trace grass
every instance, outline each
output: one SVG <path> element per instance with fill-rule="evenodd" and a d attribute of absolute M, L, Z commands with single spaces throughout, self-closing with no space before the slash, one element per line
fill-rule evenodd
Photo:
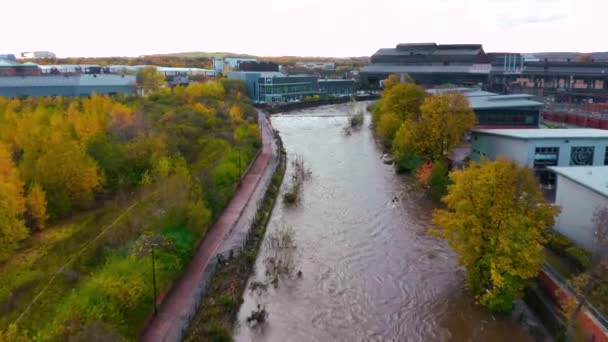
<path fill-rule="evenodd" d="M 211 282 L 207 293 L 198 309 L 197 314 L 191 324 L 185 341 L 232 341 L 231 335 L 248 279 L 253 271 L 258 252 L 266 230 L 285 172 L 285 153 L 281 149 L 281 156 L 279 165 L 273 176 L 271 183 L 265 195 L 262 206 L 257 214 L 252 227 L 251 237 L 240 254 L 227 262 L 219 265 Z"/>
<path fill-rule="evenodd" d="M 40 334 L 40 339 L 45 341 L 44 335 L 57 327 L 49 327 L 49 322 L 56 322 L 56 317 L 62 317 L 61 313 L 68 306 L 78 306 L 70 298 L 77 292 L 85 293 L 89 282 L 108 265 L 109 260 L 128 251 L 130 243 L 140 237 L 144 231 L 160 231 L 166 209 L 156 196 L 151 196 L 139 201 L 136 195 L 129 199 L 108 201 L 94 210 L 83 213 L 52 226 L 26 240 L 12 258 L 0 266 L 0 324 L 1 330 L 18 321 L 19 334 L 34 336 Z M 126 336 L 136 337 L 149 309 L 142 314 L 137 315 L 139 322 L 132 321 Z M 124 215 L 127 208 L 131 209 Z"/>

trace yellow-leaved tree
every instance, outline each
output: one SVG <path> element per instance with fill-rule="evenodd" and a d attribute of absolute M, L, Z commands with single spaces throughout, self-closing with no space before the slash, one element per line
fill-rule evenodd
<path fill-rule="evenodd" d="M 420 112 L 420 107 L 426 95 L 424 89 L 413 84 L 409 83 L 397 83 L 396 79 L 389 79 L 388 88 L 383 91 L 381 98 L 374 110 L 372 114 L 372 123 L 375 128 L 375 132 L 388 148 L 390 147 L 396 133 L 404 120 L 417 117 Z"/>
<path fill-rule="evenodd" d="M 537 276 L 544 260 L 543 245 L 545 232 L 553 225 L 555 216 L 560 211 L 556 206 L 545 203 L 538 183 L 531 169 L 519 167 L 516 162 L 500 159 L 494 162 L 486 161 L 472 164 L 465 169 L 452 172 L 450 176 L 453 183 L 449 186 L 448 194 L 441 200 L 447 205 L 447 209 L 436 209 L 432 221 L 441 228 L 435 232 L 445 238 L 449 244 L 459 255 L 459 262 L 467 268 L 467 284 L 474 294 L 479 303 L 496 312 L 506 312 L 511 311 L 513 300 L 521 296 L 529 280 Z"/>
<path fill-rule="evenodd" d="M 46 207 L 47 209 L 47 205 L 46 196 L 44 190 L 37 183 L 33 183 L 29 188 L 26 199 L 26 206 L 27 210 L 26 215 L 27 220 L 30 227 L 36 229 L 41 230 L 46 227 L 46 221 L 48 217 Z"/>
<path fill-rule="evenodd" d="M 476 122 L 475 114 L 470 108 L 467 98 L 462 93 L 447 93 L 426 97 L 422 105 L 419 116 L 408 119 L 402 125 L 396 135 L 393 145 L 395 155 L 399 156 L 405 153 L 415 153 L 427 159 L 438 160 L 445 158 L 450 151 L 464 140 L 464 135 Z"/>
<path fill-rule="evenodd" d="M 28 233 L 23 220 L 23 214 L 25 211 L 25 200 L 23 194 L 23 184 L 18 171 L 13 162 L 9 148 L 5 144 L 0 144 L 0 260 L 5 259 L 17 246 L 18 242 L 27 237 Z"/>

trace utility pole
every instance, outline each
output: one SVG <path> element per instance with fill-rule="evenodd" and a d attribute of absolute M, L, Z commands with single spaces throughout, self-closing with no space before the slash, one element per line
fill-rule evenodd
<path fill-rule="evenodd" d="M 152 243 L 151 246 L 152 267 L 153 288 L 153 293 L 154 309 L 154 313 L 155 317 L 158 313 L 157 306 L 157 298 L 156 283 L 155 266 L 155 262 L 154 249 L 157 245 L 156 243 Z"/>

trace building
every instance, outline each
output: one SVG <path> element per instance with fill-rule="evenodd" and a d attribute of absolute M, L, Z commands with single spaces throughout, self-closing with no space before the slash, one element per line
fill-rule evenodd
<path fill-rule="evenodd" d="M 269 103 L 276 103 L 287 102 L 319 94 L 318 77 L 307 75 L 287 75 L 277 72 L 240 72 L 232 72 L 228 73 L 228 78 L 241 80 L 246 82 L 249 95 L 254 102 Z"/>
<path fill-rule="evenodd" d="M 214 69 L 219 72 L 226 73 L 233 70 L 238 70 L 241 63 L 246 62 L 257 62 L 257 58 L 239 57 L 225 57 L 221 58 L 214 58 Z"/>
<path fill-rule="evenodd" d="M 338 97 L 345 96 L 350 96 L 355 93 L 355 84 L 354 80 L 344 79 L 318 79 L 319 93 L 321 94 L 325 94 Z"/>
<path fill-rule="evenodd" d="M 136 77 L 132 75 L 88 74 L 76 74 L 74 75 L 47 75 L 15 77 L 0 77 L 0 96 L 7 97 L 13 97 L 30 96 L 34 97 L 55 96 L 89 96 L 93 93 L 100 94 L 136 94 Z"/>
<path fill-rule="evenodd" d="M 587 249 L 593 249 L 594 225 L 592 221 L 595 210 L 600 207 L 608 207 L 608 166 L 587 166 L 585 167 L 550 167 L 549 169 L 557 175 L 556 194 L 555 203 L 561 207 L 561 212 L 557 218 L 555 224 L 554 229 L 566 236 L 578 245 Z"/>
<path fill-rule="evenodd" d="M 295 67 L 299 69 L 318 70 L 322 70 L 331 71 L 335 70 L 335 62 L 296 62 Z"/>
<path fill-rule="evenodd" d="M 477 128 L 538 128 L 540 117 L 540 111 L 543 107 L 543 103 L 532 100 L 533 96 L 527 94 L 505 95 L 501 95 L 494 93 L 480 90 L 479 88 L 443 88 L 439 89 L 430 89 L 426 91 L 431 94 L 451 92 L 459 92 L 464 94 L 469 99 L 470 105 L 477 117 L 478 123 Z"/>
<path fill-rule="evenodd" d="M 3 60 L 16 61 L 16 56 L 13 54 L 0 54 L 0 60 Z"/>
<path fill-rule="evenodd" d="M 392 74 L 409 74 L 418 84 L 431 86 L 449 83 L 460 85 L 472 85 L 487 84 L 492 66 L 488 57 L 480 44 L 462 44 L 440 45 L 433 43 L 422 43 L 418 44 L 399 44 L 394 48 L 381 48 L 371 58 L 371 64 L 363 68 L 360 73 L 361 81 L 377 87 L 380 81 L 385 79 Z"/>
<path fill-rule="evenodd" d="M 555 175 L 546 168 L 552 166 L 601 166 L 608 165 L 608 131 L 596 129 L 473 129 L 471 139 L 471 159 L 478 162 L 483 158 L 494 160 L 501 156 L 516 161 L 523 166 L 533 168 L 542 184 L 555 184 Z"/>
<path fill-rule="evenodd" d="M 22 58 L 39 59 L 54 59 L 56 58 L 56 54 L 52 52 L 48 51 L 37 51 L 33 52 L 22 52 L 21 55 Z"/>
<path fill-rule="evenodd" d="M 6 59 L 0 59 L 0 76 L 23 76 L 38 75 L 40 74 L 40 70 L 37 64 L 33 63 L 20 63 L 12 60 Z"/>

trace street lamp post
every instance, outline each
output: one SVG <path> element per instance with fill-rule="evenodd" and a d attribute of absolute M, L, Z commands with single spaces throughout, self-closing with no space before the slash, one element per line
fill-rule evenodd
<path fill-rule="evenodd" d="M 154 311 L 154 315 L 158 315 L 157 304 L 157 300 L 156 281 L 155 268 L 155 264 L 154 249 L 157 245 L 156 243 L 152 243 L 151 246 L 152 267 L 153 288 L 153 293 Z"/>

